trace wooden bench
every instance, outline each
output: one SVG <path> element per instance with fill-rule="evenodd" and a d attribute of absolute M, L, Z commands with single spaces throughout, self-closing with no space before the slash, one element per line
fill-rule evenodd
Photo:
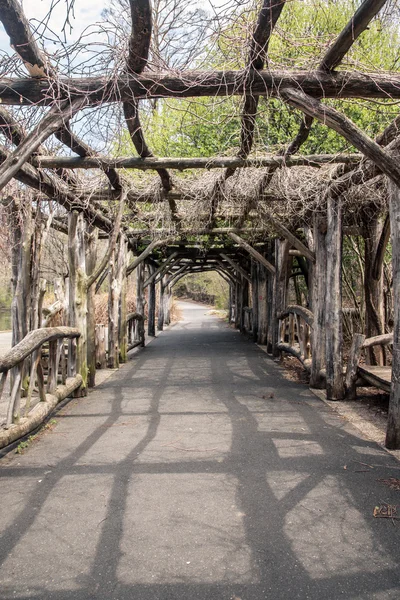
<path fill-rule="evenodd" d="M 360 365 L 360 358 L 364 349 L 378 345 L 389 345 L 393 344 L 393 333 L 390 333 L 365 339 L 365 335 L 359 334 L 354 334 L 346 374 L 346 394 L 349 399 L 354 399 L 356 396 L 356 386 L 357 380 L 361 377 L 365 382 L 390 394 L 391 387 L 392 369 L 388 366 Z"/>

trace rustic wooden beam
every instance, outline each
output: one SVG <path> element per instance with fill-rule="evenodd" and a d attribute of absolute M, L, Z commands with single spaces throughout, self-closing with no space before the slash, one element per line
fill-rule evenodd
<path fill-rule="evenodd" d="M 79 156 L 79 160 L 87 158 L 92 158 L 98 155 L 97 152 L 92 149 L 75 135 L 70 128 L 69 124 L 65 123 L 63 127 L 55 132 L 55 137 Z M 104 165 L 100 165 L 100 167 L 104 172 L 115 190 L 121 190 L 122 184 L 121 185 L 120 177 L 115 168 Z"/>
<path fill-rule="evenodd" d="M 153 252 L 153 250 L 168 243 L 168 240 L 164 239 L 158 239 L 160 240 L 155 240 L 151 242 L 143 252 L 130 263 L 127 267 L 127 276 Z"/>
<path fill-rule="evenodd" d="M 167 259 L 157 268 L 155 269 L 145 281 L 142 288 L 146 288 L 162 271 L 163 273 L 169 264 L 178 256 L 178 252 L 173 252 L 173 253 L 169 255 Z"/>
<path fill-rule="evenodd" d="M 225 260 L 241 275 L 251 283 L 251 278 L 249 274 L 235 261 L 226 254 L 221 252 L 220 256 Z"/>
<path fill-rule="evenodd" d="M 192 158 L 184 158 L 168 157 L 162 158 L 148 157 L 144 158 L 132 157 L 115 158 L 98 156 L 90 156 L 83 158 L 74 157 L 40 156 L 32 158 L 32 164 L 38 168 L 92 169 L 127 169 L 150 170 L 162 168 L 177 169 L 177 170 L 194 169 L 241 168 L 258 168 L 274 166 L 278 167 L 307 166 L 318 167 L 328 164 L 345 164 L 356 165 L 362 160 L 362 154 L 326 154 L 288 157 L 284 156 L 263 156 L 247 159 L 236 157 Z"/>
<path fill-rule="evenodd" d="M 33 37 L 29 23 L 23 11 L 21 4 L 16 0 L 2 0 L 1 5 L 0 18 L 6 31 L 10 38 L 11 45 L 20 56 L 31 77 L 42 77 L 54 75 L 54 71 L 45 59 L 45 56 Z"/>
<path fill-rule="evenodd" d="M 131 13 L 131 33 L 129 43 L 127 62 L 127 68 L 134 73 L 141 73 L 146 66 L 149 54 L 152 31 L 152 12 L 150 0 L 129 0 L 129 4 Z"/>
<path fill-rule="evenodd" d="M 52 200 L 57 200 L 57 202 L 68 210 L 77 210 L 84 213 L 88 221 L 89 221 L 106 232 L 112 230 L 112 223 L 108 218 L 90 205 L 90 204 L 83 201 L 72 192 L 71 192 L 66 184 L 58 178 L 50 174 L 40 171 L 40 172 L 29 163 L 24 163 L 14 175 L 15 179 L 28 186 L 39 191 L 47 196 Z M 4 163 L 4 161 L 12 155 L 4 147 L 0 145 L 0 163 Z"/>
<path fill-rule="evenodd" d="M 249 87 L 249 91 L 245 92 L 243 105 L 240 138 L 240 148 L 238 154 L 239 158 L 246 158 L 251 150 L 253 143 L 255 123 L 259 99 L 259 97 L 254 95 L 251 90 L 251 86 L 254 70 L 260 70 L 264 68 L 266 60 L 269 43 L 272 32 L 284 6 L 286 0 L 264 0 L 262 7 L 258 16 L 257 22 L 252 36 L 247 64 L 247 69 L 248 73 L 245 88 Z M 226 178 L 232 176 L 236 167 L 229 167 L 225 174 Z"/>
<path fill-rule="evenodd" d="M 386 0 L 364 0 L 364 1 L 335 41 L 325 54 L 320 64 L 319 69 L 326 72 L 332 71 L 340 63 L 355 41 L 368 26 L 370 22 L 379 11 L 381 7 L 385 4 Z M 308 139 L 313 123 L 313 117 L 305 114 L 298 133 L 296 137 L 285 151 L 285 155 L 289 155 L 298 151 L 302 144 Z"/>
<path fill-rule="evenodd" d="M 393 296 L 394 318 L 393 343 L 392 372 L 391 390 L 389 404 L 388 422 L 386 436 L 386 446 L 390 449 L 400 449 L 400 226 L 400 189 L 389 180 L 389 205 L 391 225 L 392 255 L 393 277 Z"/>
<path fill-rule="evenodd" d="M 327 261 L 326 266 L 325 326 L 326 330 L 326 377 L 327 399 L 332 400 L 342 400 L 345 394 L 343 372 L 343 342 L 342 319 L 342 284 L 341 279 L 342 257 L 342 198 L 328 198 L 327 219 L 326 250 Z"/>
<path fill-rule="evenodd" d="M 5 0 L 2 4 L 2 8 L 0 17 L 9 36 L 11 44 L 23 61 L 29 73 L 33 77 L 42 77 L 46 76 L 57 79 L 57 72 L 49 62 L 45 54 L 39 47 L 33 37 L 29 23 L 24 14 L 20 3 L 16 0 Z M 95 153 L 82 141 L 66 125 L 62 129 L 55 133 L 56 137 L 75 152 L 81 156 L 89 156 Z M 107 170 L 106 174 L 109 179 L 111 184 L 117 189 L 121 188 L 118 174 L 112 170 Z"/>
<path fill-rule="evenodd" d="M 313 262 L 315 262 L 315 253 L 308 248 L 278 220 L 270 215 L 267 216 L 274 230 L 286 239 L 304 256 Z"/>
<path fill-rule="evenodd" d="M 118 78 L 91 77 L 83 78 L 65 78 L 57 92 L 57 101 L 85 96 L 88 106 L 134 99 L 165 98 L 214 97 L 241 95 L 246 91 L 246 71 L 186 71 L 179 75 L 174 72 L 160 73 L 145 73 L 141 75 L 125 75 Z M 396 73 L 373 72 L 366 74 L 360 73 L 338 72 L 324 73 L 320 71 L 275 71 L 265 70 L 255 72 L 251 85 L 251 91 L 253 95 L 272 97 L 280 97 L 282 87 L 294 87 L 315 98 L 353 98 L 400 99 L 400 75 Z M 54 103 L 54 87 L 45 79 L 21 78 L 4 78 L 0 79 L 0 100 L 5 105 L 50 105 Z"/>
<path fill-rule="evenodd" d="M 354 42 L 368 26 L 372 19 L 376 16 L 387 0 L 364 0 L 351 19 L 332 45 L 326 53 L 321 64 L 320 68 L 325 70 L 330 71 L 338 66 L 351 47 Z"/>
<path fill-rule="evenodd" d="M 59 128 L 62 123 L 82 108 L 87 103 L 83 97 L 75 100 L 65 102 L 58 106 L 53 107 L 49 112 L 31 132 L 27 136 L 8 158 L 0 165 L 0 190 L 6 185 L 19 170 L 26 161 L 31 155 L 40 145 L 44 141 Z"/>
<path fill-rule="evenodd" d="M 257 251 L 248 243 L 240 237 L 235 233 L 231 231 L 228 234 L 234 241 L 247 250 L 247 252 L 267 268 L 271 273 L 275 274 L 275 267 Z"/>
<path fill-rule="evenodd" d="M 301 110 L 305 113 L 316 118 L 321 122 L 337 132 L 352 144 L 368 158 L 373 161 L 382 172 L 387 175 L 398 185 L 400 185 L 400 167 L 392 157 L 374 141 L 370 138 L 348 118 L 336 110 L 308 96 L 302 91 L 291 88 L 287 88 L 281 91 L 282 97 L 292 106 Z"/>

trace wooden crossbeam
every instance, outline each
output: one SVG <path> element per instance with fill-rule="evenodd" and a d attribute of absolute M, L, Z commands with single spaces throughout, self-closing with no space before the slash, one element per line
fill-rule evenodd
<path fill-rule="evenodd" d="M 27 136 L 7 159 L 3 163 L 0 167 L 0 190 L 7 184 L 36 149 L 53 133 L 61 126 L 64 121 L 69 119 L 72 115 L 82 108 L 86 103 L 85 98 L 76 98 L 75 100 L 63 102 L 62 105 L 54 107 Z"/>
<path fill-rule="evenodd" d="M 147 248 L 127 266 L 126 273 L 128 275 L 140 264 L 153 252 L 153 250 L 168 243 L 168 240 L 164 239 L 158 239 L 160 240 L 155 240 L 151 242 Z"/>
<path fill-rule="evenodd" d="M 235 242 L 247 250 L 248 253 L 252 256 L 259 262 L 262 264 L 273 274 L 276 272 L 275 267 L 256 250 L 249 244 L 244 240 L 233 232 L 230 232 L 229 235 Z"/>
<path fill-rule="evenodd" d="M 92 169 L 96 168 L 109 169 L 121 169 L 156 170 L 160 167 L 179 170 L 194 169 L 241 168 L 260 168 L 274 166 L 284 167 L 301 166 L 310 166 L 318 168 L 322 165 L 339 163 L 354 165 L 360 162 L 363 155 L 352 153 L 350 154 L 325 154 L 293 157 L 277 156 L 262 156 L 249 159 L 242 159 L 238 157 L 192 158 L 167 157 L 163 158 L 148 157 L 144 158 L 132 157 L 127 158 L 123 157 L 117 158 L 94 156 L 85 158 L 40 156 L 32 159 L 32 164 L 41 168 Z"/>
<path fill-rule="evenodd" d="M 322 61 L 320 68 L 327 71 L 335 69 L 340 63 L 351 47 L 356 39 L 365 31 L 370 23 L 387 1 L 388 0 L 364 0 L 353 16 L 342 31 L 338 37 L 326 53 Z"/>
<path fill-rule="evenodd" d="M 281 90 L 282 97 L 292 106 L 317 119 L 322 123 L 334 130 L 345 138 L 368 158 L 373 161 L 382 172 L 387 175 L 398 185 L 400 185 L 400 167 L 394 159 L 374 141 L 369 137 L 349 119 L 338 111 L 309 96 L 301 91 L 290 88 Z"/>
<path fill-rule="evenodd" d="M 128 75 L 110 79 L 102 77 L 66 78 L 62 80 L 62 85 L 57 92 L 58 101 L 85 95 L 88 107 L 104 103 L 113 103 L 131 99 L 168 98 L 215 97 L 241 95 L 246 91 L 246 71 L 187 71 L 180 74 L 173 73 L 144 73 L 140 75 Z M 400 77 L 398 73 L 384 72 L 358 73 L 340 72 L 324 73 L 320 71 L 282 71 L 265 70 L 255 72 L 251 84 L 251 92 L 255 95 L 279 98 L 281 87 L 295 87 L 316 98 L 351 98 L 400 99 Z M 54 103 L 54 89 L 46 79 L 21 78 L 4 78 L 0 79 L 0 100 L 5 105 L 49 105 Z"/>

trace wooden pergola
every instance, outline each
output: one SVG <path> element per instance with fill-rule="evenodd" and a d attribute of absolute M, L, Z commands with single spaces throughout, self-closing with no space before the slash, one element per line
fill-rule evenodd
<path fill-rule="evenodd" d="M 347 52 L 385 5 L 386 0 L 364 0 L 345 28 L 327 49 L 316 69 L 273 71 L 268 64 L 269 42 L 286 0 L 263 0 L 250 41 L 245 69 L 234 71 L 186 71 L 156 72 L 147 68 L 152 32 L 151 0 L 129 0 L 132 27 L 125 67 L 114 77 L 61 77 L 36 41 L 18 0 L 0 0 L 0 17 L 12 45 L 29 76 L 0 78 L 0 128 L 8 143 L 0 146 L 0 190 L 13 179 L 56 202 L 66 210 L 61 216 L 53 217 L 50 225 L 68 236 L 69 274 L 68 300 L 60 290 L 58 300 L 65 308 L 69 330 L 49 339 L 54 345 L 53 388 L 57 387 L 57 373 L 64 337 L 70 337 L 68 374 L 81 395 L 94 381 L 96 367 L 95 329 L 93 304 L 95 291 L 108 275 L 110 284 L 108 366 L 115 367 L 125 360 L 128 348 L 143 341 L 143 320 L 146 289 L 148 294 L 148 334 L 155 335 L 156 286 L 160 292 L 158 328 L 169 322 L 171 289 L 185 274 L 215 270 L 230 284 L 230 318 L 243 331 L 251 328 L 254 339 L 277 357 L 284 351 L 296 355 L 310 371 L 310 386 L 326 388 L 328 400 L 340 400 L 355 394 L 359 353 L 363 346 L 393 344 L 387 448 L 400 448 L 400 167 L 398 161 L 400 118 L 396 119 L 374 140 L 343 114 L 323 101 L 330 98 L 400 99 L 400 75 L 395 73 L 337 70 Z M 393 264 L 394 330 L 388 334 L 377 319 L 375 328 L 356 336 L 344 376 L 341 265 L 343 234 L 366 225 L 346 209 L 346 195 L 369 182 L 379 181 L 388 200 L 389 212 L 377 208 L 373 223 L 383 216 L 384 224 L 368 251 L 370 259 L 366 276 L 371 298 L 379 293 L 384 253 L 391 233 Z M 161 98 L 197 98 L 235 95 L 242 97 L 240 145 L 235 156 L 186 158 L 155 157 L 147 143 L 140 118 L 140 101 Z M 32 267 L 40 244 L 32 245 L 34 228 L 16 226 L 13 324 L 15 345 L 42 326 L 39 318 L 28 314 L 27 296 L 37 315 L 42 297 L 39 280 Z M 108 105 L 121 102 L 127 129 L 138 156 L 114 157 L 101 155 L 75 134 L 69 122 L 83 109 Z M 261 97 L 277 99 L 304 114 L 298 134 L 279 155 L 252 155 L 258 106 Z M 319 209 L 311 201 L 306 213 L 285 218 L 273 207 L 284 202 L 277 182 L 279 173 L 292 169 L 313 181 L 314 173 L 326 174 L 315 180 Z M 314 119 L 344 137 L 359 153 L 296 155 L 309 136 Z M 37 341 L 26 365 L 18 354 L 1 371 L 19 367 L 19 376 L 15 376 L 8 425 L 19 420 L 20 384 L 28 368 L 32 382 L 41 376 Z M 291 264 L 295 257 L 307 275 L 309 295 L 308 307 L 288 306 L 287 295 Z M 202 170 L 212 178 L 191 188 L 177 189 L 171 172 L 187 169 Z M 44 117 L 28 132 L 8 107 L 47 107 Z M 159 181 L 148 191 L 139 190 L 125 173 L 129 170 L 156 171 Z M 135 270 L 137 281 L 137 313 L 127 316 L 125 300 L 128 276 Z M 87 185 L 76 170 L 100 170 L 107 179 L 107 185 Z M 225 202 L 236 194 L 237 182 L 250 173 L 239 205 L 230 213 Z M 45 143 L 52 135 L 76 157 L 50 153 Z M 97 261 L 97 238 L 106 238 L 109 246 L 101 260 Z M 164 226 L 152 217 L 151 206 L 167 215 Z M 200 196 L 206 209 L 186 211 Z M 140 212 L 146 204 L 147 218 Z M 129 338 L 136 329 L 136 339 Z"/>

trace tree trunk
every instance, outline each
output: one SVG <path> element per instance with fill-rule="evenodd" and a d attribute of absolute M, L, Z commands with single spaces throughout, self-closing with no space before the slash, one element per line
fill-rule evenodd
<path fill-rule="evenodd" d="M 327 265 L 326 307 L 326 378 L 327 396 L 329 400 L 342 400 L 344 396 L 343 361 L 342 305 L 342 287 L 341 274 L 342 252 L 342 199 L 329 196 L 327 219 L 328 226 L 326 238 Z"/>
<path fill-rule="evenodd" d="M 314 322 L 312 330 L 312 359 L 310 379 L 310 386 L 316 388 L 321 388 L 325 386 L 325 381 L 321 376 L 321 371 L 325 365 L 326 348 L 325 333 L 325 306 L 327 286 L 326 278 L 327 268 L 326 239 L 326 219 L 315 214 L 313 228 L 313 239 L 316 261 L 310 273 L 311 277 L 310 293 L 311 299 L 311 309 L 314 315 Z"/>
<path fill-rule="evenodd" d="M 377 214 L 372 215 L 367 212 L 364 219 L 363 227 L 365 271 L 364 282 L 364 286 L 366 313 L 366 337 L 369 338 L 384 334 L 385 330 L 384 326 L 385 320 L 383 284 L 383 252 L 382 258 L 377 265 L 377 253 L 383 228 L 383 225 Z M 376 365 L 383 365 L 387 362 L 383 346 L 375 346 L 367 349 L 366 357 L 369 364 Z"/>
<path fill-rule="evenodd" d="M 155 336 L 155 321 L 156 299 L 156 288 L 155 279 L 151 279 L 153 280 L 149 283 L 148 296 L 148 336 Z M 150 275 L 154 274 L 155 269 L 149 265 Z"/>
<path fill-rule="evenodd" d="M 88 377 L 88 387 L 95 387 L 96 363 L 96 339 L 95 304 L 95 286 L 91 285 L 87 291 L 87 303 L 88 307 L 87 320 L 87 355 Z M 88 278 L 93 273 L 96 267 L 98 235 L 98 231 L 94 226 L 89 226 L 88 229 L 87 244 L 86 267 Z"/>
<path fill-rule="evenodd" d="M 127 277 L 126 273 L 127 259 L 127 243 L 126 238 L 122 233 L 119 237 L 117 251 L 117 256 L 118 274 L 120 285 L 119 316 L 118 324 L 119 334 L 119 358 L 121 363 L 127 362 Z"/>
<path fill-rule="evenodd" d="M 400 449 L 400 190 L 388 179 L 389 191 L 389 202 L 391 229 L 392 251 L 393 279 L 394 330 L 393 339 L 392 378 L 387 430 L 386 437 L 386 446 L 390 449 Z"/>
<path fill-rule="evenodd" d="M 82 376 L 82 385 L 76 393 L 80 396 L 86 395 L 88 377 L 87 354 L 87 297 L 86 274 L 85 233 L 85 223 L 82 213 L 74 212 L 68 214 L 68 247 L 69 269 L 69 326 L 78 328 L 81 334 L 77 341 L 71 340 L 69 344 L 69 371 L 68 375 L 73 377 L 76 373 L 72 372 L 75 357 L 76 360 L 76 372 Z"/>
<path fill-rule="evenodd" d="M 289 256 L 290 242 L 285 239 L 277 239 L 275 242 L 276 270 L 274 280 L 274 304 L 272 330 L 273 334 L 272 339 L 273 351 L 273 355 L 277 357 L 280 356 L 280 352 L 277 347 L 279 340 L 279 320 L 277 315 L 286 308 L 287 300 L 287 292 L 289 277 Z"/>

